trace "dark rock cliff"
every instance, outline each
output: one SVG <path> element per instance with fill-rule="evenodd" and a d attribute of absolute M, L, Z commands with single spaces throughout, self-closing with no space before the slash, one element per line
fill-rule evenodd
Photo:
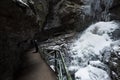
<path fill-rule="evenodd" d="M 36 17 L 34 16 L 30 16 L 26 15 L 20 7 L 12 1 L 10 0 L 1 0 L 0 3 L 0 80 L 13 80 L 13 77 L 11 77 L 15 74 L 15 70 L 16 72 L 18 66 L 20 65 L 22 61 L 21 60 L 21 55 L 25 55 L 21 52 L 25 52 L 23 51 L 29 49 L 29 40 L 33 37 L 35 32 L 38 31 L 38 26 L 36 22 Z M 25 43 L 21 43 L 25 41 L 28 41 L 24 44 Z"/>
<path fill-rule="evenodd" d="M 32 7 L 28 6 L 22 6 L 17 3 L 13 0 L 0 0 L 0 80 L 13 80 L 13 77 L 15 73 L 23 62 L 21 61 L 24 61 L 24 52 L 29 49 L 32 48 L 31 41 L 34 37 L 34 39 L 38 39 L 38 41 L 42 41 L 46 40 L 52 36 L 52 37 L 57 36 L 61 34 L 64 34 L 70 30 L 73 31 L 79 31 L 84 30 L 84 25 L 86 29 L 86 26 L 93 22 L 90 20 L 93 20 L 90 15 L 83 15 L 82 11 L 81 10 L 81 5 L 87 5 L 80 0 L 33 0 Z M 114 0 L 113 6 L 112 6 L 109 10 L 111 14 L 111 20 L 120 20 L 120 1 L 118 0 Z M 22 0 L 27 4 L 28 4 L 27 0 Z M 84 21 L 83 19 L 84 17 Z"/>

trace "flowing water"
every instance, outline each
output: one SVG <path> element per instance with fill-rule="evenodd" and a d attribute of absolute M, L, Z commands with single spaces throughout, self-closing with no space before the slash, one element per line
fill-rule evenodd
<path fill-rule="evenodd" d="M 118 24 L 114 22 L 99 22 L 97 23 L 92 25 L 82 33 L 78 39 L 72 44 L 70 49 L 71 53 L 71 65 L 69 66 L 69 70 L 75 72 L 75 77 L 76 79 L 74 80 L 111 80 L 110 77 L 110 73 L 109 66 L 106 65 L 103 61 L 103 54 L 105 54 L 107 55 L 105 59 L 106 63 L 109 59 L 109 55 L 111 55 L 106 52 L 107 53 L 103 53 L 104 49 L 106 49 L 106 50 L 110 48 L 112 44 L 113 44 L 117 41 L 111 38 L 112 32 L 113 32 L 117 29 L 119 28 Z"/>
<path fill-rule="evenodd" d="M 75 79 L 73 80 L 112 80 L 111 77 L 112 72 L 109 65 L 111 54 L 116 54 L 113 52 L 119 49 L 119 52 L 120 52 L 120 49 L 119 45 L 120 41 L 118 37 L 120 37 L 119 35 L 117 37 L 116 34 L 118 34 L 116 31 L 120 32 L 120 28 L 119 24 L 113 21 L 110 21 L 110 17 L 109 8 L 111 8 L 113 1 L 114 0 L 81 0 L 84 4 L 82 7 L 81 5 L 82 13 L 80 17 L 83 17 L 83 21 L 86 25 L 88 23 L 86 22 L 84 17 L 88 16 L 94 20 L 90 22 L 95 24 L 90 25 L 86 30 L 79 34 L 79 38 L 75 39 L 73 43 L 71 44 L 70 49 L 68 52 L 70 52 L 69 58 L 70 60 L 70 63 L 68 63 L 69 61 L 66 60 L 66 63 L 69 71 L 73 73 L 72 74 L 74 73 Z M 50 66 L 53 68 L 55 67 L 54 64 Z M 54 47 L 53 50 L 55 49 L 56 51 L 56 47 Z M 59 46 L 57 46 L 57 50 Z M 65 80 L 67 79 L 62 79 Z M 95 22 L 97 23 L 94 23 Z"/>
<path fill-rule="evenodd" d="M 113 0 L 81 0 L 84 2 L 85 6 L 83 6 L 83 11 L 85 14 L 86 15 L 92 16 L 96 21 L 98 23 L 93 24 L 86 29 L 82 34 L 80 34 L 78 39 L 75 40 L 72 44 L 70 48 L 70 53 L 71 62 L 69 68 L 68 66 L 69 71 L 74 72 L 75 76 L 75 80 L 111 80 L 111 71 L 107 63 L 109 63 L 110 57 L 113 49 L 114 51 L 116 47 L 117 46 L 111 46 L 117 43 L 118 45 L 119 40 L 113 38 L 113 32 L 120 28 L 119 27 L 118 23 L 117 23 L 113 21 L 109 21 L 110 19 L 110 18 L 109 8 L 112 6 Z M 103 22 L 106 21 L 108 22 Z M 118 49 L 118 46 L 117 47 Z"/>

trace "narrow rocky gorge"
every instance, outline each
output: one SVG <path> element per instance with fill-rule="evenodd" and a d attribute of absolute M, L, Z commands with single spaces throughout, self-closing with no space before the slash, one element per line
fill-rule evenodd
<path fill-rule="evenodd" d="M 70 73 L 74 74 L 73 80 L 120 80 L 120 54 L 119 55 L 120 47 L 119 41 L 120 37 L 120 22 L 119 24 L 120 18 L 120 1 L 118 0 L 61 0 L 0 0 L 0 80 L 34 80 L 49 80 L 56 80 L 58 76 L 53 72 L 49 66 L 51 66 L 51 58 L 46 61 L 42 59 L 38 53 L 34 53 L 36 47 L 33 41 L 37 41 L 37 47 L 44 53 L 42 50 L 48 50 L 46 53 L 49 53 L 49 50 L 54 50 L 58 49 L 62 52 L 67 53 L 64 56 L 66 63 L 68 69 Z M 33 64 L 33 71 L 29 72 L 23 71 L 28 67 L 32 68 Z M 35 69 L 33 63 L 35 59 Z M 86 73 L 86 75 L 82 74 L 82 71 Z M 104 75 L 100 74 L 104 72 Z M 93 71 L 95 68 L 96 72 Z M 50 63 L 45 63 L 49 61 Z"/>

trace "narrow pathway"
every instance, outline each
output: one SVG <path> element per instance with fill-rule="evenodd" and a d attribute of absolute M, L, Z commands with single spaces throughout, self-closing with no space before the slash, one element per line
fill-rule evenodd
<path fill-rule="evenodd" d="M 39 53 L 32 53 L 33 50 L 31 50 L 31 51 L 27 53 L 28 57 L 27 61 L 28 59 L 28 63 L 30 63 L 30 67 L 29 67 L 21 72 L 21 73 L 17 79 L 18 80 L 57 80 L 56 75 L 55 74 L 45 62 L 42 58 L 41 58 Z"/>

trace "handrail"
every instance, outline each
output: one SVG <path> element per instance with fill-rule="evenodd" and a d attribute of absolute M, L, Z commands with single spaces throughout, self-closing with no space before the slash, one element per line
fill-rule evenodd
<path fill-rule="evenodd" d="M 55 72 L 59 73 L 57 75 L 58 75 L 58 80 L 72 80 L 72 78 L 67 68 L 66 64 L 65 64 L 65 61 L 62 52 L 59 49 L 44 49 L 44 50 L 51 50 L 51 51 L 54 51 L 52 53 L 54 53 L 54 60 L 55 60 L 54 68 L 55 67 Z M 39 50 L 39 53 L 42 53 L 42 56 L 45 59 L 45 56 L 49 56 L 50 57 L 51 55 L 49 55 L 49 53 L 48 54 L 44 53 L 44 51 L 43 52 L 40 52 L 40 50 Z M 43 53 L 44 53 L 44 54 Z M 57 56 L 56 55 L 57 55 Z M 57 61 L 57 62 L 56 62 Z M 65 71 L 65 72 L 64 72 Z"/>

